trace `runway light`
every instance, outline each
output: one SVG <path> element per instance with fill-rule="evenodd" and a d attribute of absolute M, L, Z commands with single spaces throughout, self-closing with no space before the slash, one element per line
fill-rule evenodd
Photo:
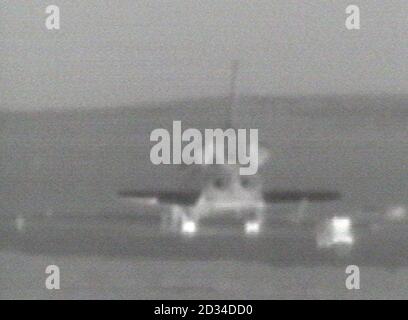
<path fill-rule="evenodd" d="M 193 221 L 184 221 L 182 224 L 181 232 L 184 234 L 195 234 L 197 231 L 197 226 L 195 222 Z"/>
<path fill-rule="evenodd" d="M 260 231 L 261 226 L 260 222 L 256 221 L 249 221 L 245 223 L 245 233 L 248 234 L 258 234 Z"/>
<path fill-rule="evenodd" d="M 407 216 L 407 211 L 405 207 L 403 206 L 396 206 L 388 209 L 386 213 L 386 217 L 390 220 L 395 221 L 400 221 L 404 220 Z"/>
<path fill-rule="evenodd" d="M 25 228 L 25 218 L 23 216 L 19 215 L 15 218 L 15 226 L 18 232 L 23 232 Z"/>

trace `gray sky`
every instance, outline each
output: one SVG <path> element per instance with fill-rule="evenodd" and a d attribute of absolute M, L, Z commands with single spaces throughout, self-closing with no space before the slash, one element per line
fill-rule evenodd
<path fill-rule="evenodd" d="M 68 0 L 31 1 L 19 0 L 1 0 L 0 7 L 0 107 L 10 109 L 86 107 L 130 105 L 135 102 L 221 94 L 227 92 L 229 60 L 238 59 L 242 62 L 238 85 L 240 93 L 294 94 L 322 93 L 368 93 L 373 92 L 408 93 L 408 21 L 407 17 L 408 0 L 308 1 L 274 0 L 264 1 L 236 1 L 214 0 L 200 1 Z M 347 31 L 344 25 L 346 16 L 345 9 L 348 4 L 358 4 L 361 11 L 361 31 Z M 59 5 L 61 12 L 61 31 L 48 31 L 45 27 L 45 7 L 51 4 Z"/>

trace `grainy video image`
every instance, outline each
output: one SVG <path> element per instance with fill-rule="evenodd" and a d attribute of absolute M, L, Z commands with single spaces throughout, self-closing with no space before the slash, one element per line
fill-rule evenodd
<path fill-rule="evenodd" d="M 97 0 L 43 0 L 39 1 L 2 0 L 0 6 L 0 299 L 408 299 L 408 109 L 407 0 L 305 1 Z"/>

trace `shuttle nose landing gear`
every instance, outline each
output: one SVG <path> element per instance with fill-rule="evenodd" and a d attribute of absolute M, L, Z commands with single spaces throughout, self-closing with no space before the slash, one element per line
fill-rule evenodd
<path fill-rule="evenodd" d="M 249 215 L 245 221 L 244 225 L 244 229 L 245 235 L 250 236 L 256 236 L 260 234 L 262 230 L 264 219 L 264 210 L 262 205 L 261 207 L 257 208 L 256 211 Z"/>
<path fill-rule="evenodd" d="M 180 231 L 182 235 L 191 236 L 195 234 L 196 234 L 198 228 L 197 227 L 197 222 L 194 220 L 190 218 L 183 217 L 183 218 L 181 222 Z"/>
<path fill-rule="evenodd" d="M 170 215 L 164 215 L 162 219 L 161 227 L 162 231 L 179 235 L 186 236 L 192 236 L 196 234 L 198 230 L 198 221 L 189 215 L 187 211 L 188 209 L 178 205 L 174 205 L 171 209 Z"/>
<path fill-rule="evenodd" d="M 257 235 L 260 233 L 261 229 L 261 221 L 255 220 L 250 220 L 245 222 L 244 227 L 245 234 L 249 236 L 256 235 Z"/>

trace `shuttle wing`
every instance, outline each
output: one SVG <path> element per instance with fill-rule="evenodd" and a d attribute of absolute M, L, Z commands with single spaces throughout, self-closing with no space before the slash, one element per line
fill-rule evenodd
<path fill-rule="evenodd" d="M 152 199 L 156 199 L 158 203 L 166 204 L 191 205 L 195 203 L 201 193 L 198 191 L 150 191 L 146 190 L 142 191 L 134 190 L 123 190 L 118 193 L 119 197 L 123 199 L 130 199 L 144 201 L 148 201 Z"/>
<path fill-rule="evenodd" d="M 192 205 L 195 203 L 200 195 L 200 191 L 164 191 L 134 190 L 123 190 L 118 192 L 119 198 L 127 199 L 131 199 L 149 202 L 153 199 L 157 200 L 158 203 L 165 204 Z M 341 195 L 338 191 L 324 190 L 274 190 L 264 192 L 263 195 L 265 201 L 270 203 L 283 202 L 296 202 L 306 200 L 311 202 L 330 201 L 341 200 Z"/>
<path fill-rule="evenodd" d="M 305 200 L 312 202 L 329 201 L 341 200 L 341 195 L 339 191 L 323 190 L 276 190 L 274 191 L 267 191 L 263 193 L 264 200 L 267 202 L 295 202 Z"/>

